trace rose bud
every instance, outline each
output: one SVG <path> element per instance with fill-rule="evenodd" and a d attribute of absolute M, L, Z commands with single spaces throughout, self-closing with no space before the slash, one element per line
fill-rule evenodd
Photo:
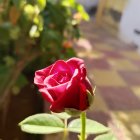
<path fill-rule="evenodd" d="M 35 72 L 34 83 L 38 86 L 39 90 L 44 98 L 46 100 L 51 104 L 49 109 L 53 112 L 58 113 L 66 111 L 66 110 L 71 112 L 71 110 L 84 111 L 90 106 L 93 99 L 94 94 L 89 79 L 87 78 L 85 65 L 83 60 L 78 58 L 72 58 L 66 61 L 62 60 L 60 60 L 56 61 L 55 63 L 50 66 Z"/>

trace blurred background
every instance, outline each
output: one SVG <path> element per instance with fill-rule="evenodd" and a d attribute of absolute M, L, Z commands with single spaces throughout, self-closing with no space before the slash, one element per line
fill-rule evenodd
<path fill-rule="evenodd" d="M 84 59 L 87 69 L 89 77 L 93 84 L 97 85 L 95 100 L 87 114 L 89 118 L 96 120 L 111 128 L 118 140 L 140 140 L 140 20 L 139 16 L 140 10 L 140 0 L 65 0 L 0 0 L 0 127 L 0 140 L 23 140 L 58 139 L 59 135 L 49 135 L 45 136 L 37 135 L 32 135 L 21 132 L 18 123 L 30 115 L 43 112 L 49 112 L 49 105 L 44 102 L 33 83 L 34 72 L 51 64 L 58 59 L 62 59 L 66 60 L 71 57 L 76 56 Z M 94 136 L 89 136 L 89 140 L 92 140 Z M 70 139 L 74 139 L 72 134 Z"/>

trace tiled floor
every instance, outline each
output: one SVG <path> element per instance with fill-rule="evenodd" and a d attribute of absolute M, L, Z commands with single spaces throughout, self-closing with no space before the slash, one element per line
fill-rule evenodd
<path fill-rule="evenodd" d="M 78 47 L 75 48 L 77 52 L 78 56 L 84 59 L 88 70 L 89 77 L 91 78 L 92 82 L 96 84 L 97 88 L 96 92 L 95 101 L 88 114 L 90 117 L 102 122 L 106 125 L 110 126 L 118 138 L 118 140 L 140 140 L 140 54 L 137 53 L 134 45 L 126 44 L 118 39 L 118 38 L 112 35 L 106 30 L 100 27 L 96 27 L 94 21 L 92 20 L 88 23 L 84 23 L 80 26 L 83 32 L 83 38 L 80 39 L 78 43 Z"/>

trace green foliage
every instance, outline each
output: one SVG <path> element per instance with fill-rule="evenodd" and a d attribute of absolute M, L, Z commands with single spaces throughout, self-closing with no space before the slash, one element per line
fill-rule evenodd
<path fill-rule="evenodd" d="M 50 134 L 62 132 L 68 131 L 69 132 L 80 133 L 81 131 L 81 120 L 79 119 L 72 120 L 68 125 L 66 128 L 67 124 L 64 124 L 68 121 L 65 122 L 64 120 L 71 118 L 71 116 L 64 112 L 65 113 L 60 113 L 44 114 L 46 113 L 33 115 L 29 117 L 28 117 L 21 122 L 20 121 L 19 125 L 22 131 L 33 134 Z M 99 123 L 95 121 L 88 119 L 86 119 L 86 136 L 88 136 L 90 134 L 96 134 L 94 135 L 101 134 L 97 136 L 96 136 L 95 140 L 117 140 L 117 139 L 114 134 L 110 131 L 110 129 Z"/>
<path fill-rule="evenodd" d="M 19 93 L 21 88 L 25 87 L 24 86 L 28 84 L 28 81 L 25 75 L 21 74 L 20 74 L 16 82 L 15 83 L 15 84 L 12 89 L 13 94 L 15 94 L 15 95 Z"/>
<path fill-rule="evenodd" d="M 11 69 L 8 69 L 8 67 L 4 65 L 5 66 L 1 65 L 0 66 L 0 81 L 2 81 L 0 84 L 0 91 L 1 91 L 8 86 L 7 85 L 7 84 L 10 78 L 11 73 Z M 4 92 L 0 93 L 3 94 L 3 93 Z"/>
<path fill-rule="evenodd" d="M 117 140 L 117 139 L 114 134 L 110 132 L 110 133 L 105 134 L 97 136 L 94 140 Z"/>
<path fill-rule="evenodd" d="M 10 31 L 12 27 L 12 25 L 8 22 L 6 22 L 1 25 L 0 23 L 0 43 L 3 44 L 7 44 L 7 41 L 11 40 L 10 39 Z"/>
<path fill-rule="evenodd" d="M 83 19 L 88 21 L 89 20 L 89 16 L 88 15 L 85 11 L 82 5 L 81 5 L 75 2 L 77 1 L 73 0 L 62 0 L 61 3 L 62 1 L 62 5 L 68 7 L 73 8 L 78 11 L 81 15 L 81 16 Z"/>
<path fill-rule="evenodd" d="M 17 86 L 21 87 L 25 86 L 28 82 L 26 78 L 22 73 L 18 78 L 16 84 Z"/>
<path fill-rule="evenodd" d="M 68 119 L 72 117 L 68 114 L 64 112 L 62 113 L 53 113 L 53 112 L 51 113 L 61 119 Z"/>
<path fill-rule="evenodd" d="M 86 119 L 86 134 L 99 134 L 104 133 L 109 131 L 109 128 L 108 128 L 101 124 L 95 121 L 88 119 Z M 80 133 L 81 129 L 81 120 L 80 119 L 76 119 L 71 122 L 70 123 L 68 126 L 68 130 L 72 132 L 79 133 Z"/>
<path fill-rule="evenodd" d="M 2 74 L 6 76 L 0 76 L 1 80 L 5 82 L 0 85 L 0 93 L 4 93 L 4 89 L 8 90 L 12 89 L 13 92 L 17 93 L 23 86 L 19 86 L 16 82 L 22 73 L 22 71 L 26 72 L 31 73 L 38 69 L 50 64 L 58 59 L 66 59 L 71 57 L 75 55 L 73 48 L 73 40 L 80 36 L 78 25 L 80 20 L 84 19 L 88 19 L 88 17 L 84 10 L 82 6 L 78 4 L 75 0 L 31 0 L 6 0 L 8 1 L 1 0 L 0 3 L 0 65 L 6 69 Z M 81 15 L 80 19 L 73 16 L 77 13 Z M 14 71 L 19 71 L 17 76 L 13 75 Z M 13 82 L 11 79 L 7 80 L 6 79 L 14 77 L 16 77 Z M 21 79 L 23 80 L 23 85 L 25 80 Z M 8 87 L 10 89 L 5 89 Z"/>
<path fill-rule="evenodd" d="M 39 8 L 41 11 L 45 9 L 44 8 L 46 7 L 46 4 L 47 0 L 37 0 L 37 4 Z"/>
<path fill-rule="evenodd" d="M 62 121 L 57 117 L 53 115 L 49 114 L 36 114 L 38 115 L 34 115 L 29 117 L 22 121 L 19 125 L 20 126 L 22 131 L 34 134 L 49 134 L 54 133 L 63 132 L 64 128 L 64 125 Z"/>

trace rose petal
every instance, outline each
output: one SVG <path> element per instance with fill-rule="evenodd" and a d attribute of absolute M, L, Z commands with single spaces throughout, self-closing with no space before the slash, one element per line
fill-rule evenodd
<path fill-rule="evenodd" d="M 53 76 L 54 79 L 60 84 L 62 84 L 69 81 L 71 79 L 71 75 L 69 75 L 69 73 L 61 71 L 59 72 L 54 75 Z"/>
<path fill-rule="evenodd" d="M 79 105 L 80 95 L 79 82 L 80 80 L 78 76 L 78 71 L 76 68 L 76 70 L 71 80 L 71 81 L 68 82 L 67 88 L 64 95 L 53 103 L 50 108 L 51 111 L 59 113 L 57 112 L 61 112 L 65 110 L 65 108 L 74 108 L 79 110 Z"/>
<path fill-rule="evenodd" d="M 88 105 L 89 106 L 87 94 L 85 85 L 81 83 L 80 86 L 80 102 L 79 106 L 80 110 L 85 111 L 83 110 L 87 109 Z"/>
<path fill-rule="evenodd" d="M 45 68 L 37 71 L 35 73 L 34 82 L 37 86 L 38 84 L 38 86 L 40 89 L 43 85 L 44 87 L 44 80 L 46 77 L 47 76 L 48 76 L 50 70 L 52 66 L 53 65 L 50 66 Z"/>
<path fill-rule="evenodd" d="M 76 69 L 78 69 L 76 68 L 80 69 L 80 66 L 83 65 L 84 65 L 84 61 L 81 59 L 73 57 L 73 58 L 70 59 L 65 62 L 69 65 L 69 66 L 73 74 L 75 70 Z"/>
<path fill-rule="evenodd" d="M 39 92 L 41 92 L 43 97 L 49 102 L 52 103 L 54 102 L 54 100 L 52 96 L 48 91 L 46 88 L 41 88 L 43 89 L 39 89 Z"/>
<path fill-rule="evenodd" d="M 48 90 L 48 92 L 53 92 L 54 94 L 55 92 L 56 100 L 60 98 L 65 94 L 67 85 L 68 85 L 68 81 L 67 83 L 61 84 L 53 87 L 47 88 Z"/>
<path fill-rule="evenodd" d="M 80 81 L 80 77 L 81 79 L 80 74 L 78 69 L 75 69 L 74 73 L 71 79 L 68 84 L 67 89 L 67 90 L 72 86 L 74 85 L 73 82 L 78 81 Z"/>
<path fill-rule="evenodd" d="M 65 61 L 61 60 L 57 60 L 59 61 L 56 61 L 54 65 L 52 67 L 49 73 L 49 75 L 62 71 L 65 72 L 70 73 L 70 69 L 68 65 L 67 65 Z"/>
<path fill-rule="evenodd" d="M 59 84 L 53 77 L 55 76 L 53 75 L 49 75 L 49 76 L 45 78 L 43 82 L 44 82 L 44 86 L 45 84 L 47 88 L 51 87 L 56 86 Z"/>
<path fill-rule="evenodd" d="M 57 113 L 62 112 L 66 109 L 64 108 L 72 108 L 79 109 L 79 98 L 80 100 L 79 94 L 77 94 L 74 92 L 68 92 L 66 93 L 60 98 L 54 102 L 53 103 L 50 108 L 50 110 Z M 75 87 L 78 93 L 79 93 L 78 88 Z"/>
<path fill-rule="evenodd" d="M 84 64 L 84 61 L 83 60 L 79 58 L 74 57 L 70 59 L 65 62 L 69 64 L 72 63 L 70 64 L 74 63 L 76 63 L 74 64 L 81 66 L 79 65 Z"/>
<path fill-rule="evenodd" d="M 87 74 L 86 69 L 83 64 L 82 64 L 80 68 L 81 78 L 85 78 Z"/>
<path fill-rule="evenodd" d="M 86 76 L 84 81 L 83 79 L 83 83 L 90 92 L 92 95 L 93 93 L 92 84 L 91 83 L 87 77 Z"/>

